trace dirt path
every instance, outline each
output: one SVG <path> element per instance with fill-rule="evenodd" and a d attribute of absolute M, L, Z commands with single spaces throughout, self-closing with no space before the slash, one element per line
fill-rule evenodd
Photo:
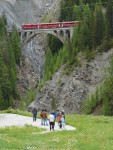
<path fill-rule="evenodd" d="M 45 126 L 41 125 L 41 120 L 39 119 L 35 120 L 37 121 L 35 122 L 34 123 L 32 117 L 24 116 L 16 114 L 0 114 L 0 128 L 8 126 L 21 126 L 30 125 L 35 126 L 41 128 L 43 128 L 47 130 L 46 132 L 49 131 L 49 126 Z M 68 125 L 65 125 L 64 131 L 65 130 L 76 130 L 76 128 Z M 56 121 L 55 126 L 55 130 L 60 130 L 62 129 L 59 129 L 58 123 Z"/>

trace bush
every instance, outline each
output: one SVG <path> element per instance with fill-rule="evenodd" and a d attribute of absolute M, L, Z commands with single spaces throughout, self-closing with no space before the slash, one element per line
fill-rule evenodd
<path fill-rule="evenodd" d="M 112 44 L 113 46 L 113 42 L 111 42 L 113 41 L 109 42 L 105 40 L 104 40 L 100 46 L 98 47 L 98 51 L 103 52 L 104 52 L 108 51 L 111 47 Z"/>
<path fill-rule="evenodd" d="M 41 82 L 38 87 L 38 91 L 40 91 L 43 87 L 45 83 L 43 82 Z"/>
<path fill-rule="evenodd" d="M 88 47 L 85 51 L 85 57 L 88 61 L 88 62 L 95 58 L 95 51 L 90 51 Z"/>
<path fill-rule="evenodd" d="M 83 106 L 83 110 L 82 108 L 83 112 L 84 113 L 89 114 L 93 112 L 94 109 L 97 105 L 97 101 L 94 94 L 93 94 L 85 100 Z"/>

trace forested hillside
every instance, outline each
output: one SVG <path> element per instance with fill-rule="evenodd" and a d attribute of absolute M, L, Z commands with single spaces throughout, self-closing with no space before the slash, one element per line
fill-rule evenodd
<path fill-rule="evenodd" d="M 13 33 L 9 37 L 8 34 L 6 30 L 6 20 L 2 18 L 0 18 L 0 110 L 6 109 L 10 107 L 15 107 L 15 104 L 19 102 L 20 97 L 18 92 L 17 83 L 17 66 L 19 66 L 20 62 L 21 55 L 20 42 L 19 36 L 15 28 L 14 29 Z"/>
<path fill-rule="evenodd" d="M 75 28 L 72 40 L 65 43 L 63 47 L 57 41 L 51 37 L 49 39 L 49 48 L 46 54 L 45 69 L 45 75 L 44 77 L 45 81 L 46 81 L 51 78 L 54 72 L 58 70 L 58 69 L 61 65 L 66 64 L 66 70 L 73 71 L 73 66 L 80 66 L 80 62 L 77 55 L 80 52 L 82 52 L 88 62 L 95 58 L 97 52 L 106 52 L 111 48 L 113 47 L 113 6 L 112 8 L 113 3 L 112 0 L 105 1 L 95 0 L 90 1 L 86 0 L 86 1 L 73 0 L 67 1 L 69 0 L 62 0 L 61 3 L 59 21 L 68 21 L 75 20 L 79 21 L 79 25 L 78 28 Z M 112 89 L 112 69 L 113 69 L 111 66 L 110 73 L 110 77 L 107 78 L 101 88 L 99 88 L 93 96 L 89 97 L 87 102 L 85 104 L 83 109 L 85 113 L 91 113 L 95 110 L 97 106 L 101 106 L 101 114 L 108 115 L 112 115 L 113 113 L 112 108 L 113 110 Z"/>
<path fill-rule="evenodd" d="M 45 65 L 47 66 L 45 70 L 45 80 L 49 79 L 49 78 L 53 72 L 57 70 L 60 66 L 66 62 L 68 62 L 68 65 L 72 64 L 76 62 L 78 63 L 77 55 L 76 54 L 81 51 L 83 51 L 85 55 L 88 60 L 94 58 L 96 50 L 97 49 L 100 51 L 106 51 L 112 47 L 113 43 L 112 39 L 113 35 L 113 20 L 112 18 L 113 14 L 112 1 L 110 0 L 105 2 L 105 1 L 99 2 L 101 1 L 93 1 L 89 2 L 89 1 L 82 2 L 77 1 L 73 1 L 69 0 L 71 1 L 61 1 L 61 9 L 60 7 L 61 12 L 59 17 L 59 21 L 68 21 L 75 20 L 80 21 L 79 26 L 79 27 L 74 30 L 73 38 L 72 41 L 68 41 L 64 46 L 63 48 L 62 48 L 62 44 L 59 44 L 57 39 L 54 38 L 50 36 L 48 42 L 49 40 L 49 44 L 50 50 L 48 49 L 46 56 L 47 57 Z M 47 63 L 51 64 L 49 69 Z M 49 56 L 53 55 L 52 56 L 52 57 Z M 50 59 L 47 58 L 52 58 Z"/>

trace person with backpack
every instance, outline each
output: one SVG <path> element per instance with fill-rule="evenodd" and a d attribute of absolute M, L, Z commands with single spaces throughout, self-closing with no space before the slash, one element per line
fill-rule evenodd
<path fill-rule="evenodd" d="M 61 112 L 64 117 L 65 120 L 65 113 L 63 109 L 62 112 Z"/>
<path fill-rule="evenodd" d="M 53 130 L 54 132 L 54 117 L 52 113 L 50 113 L 50 115 L 48 117 L 49 122 L 50 126 L 50 131 Z"/>
<path fill-rule="evenodd" d="M 60 130 L 62 128 L 62 124 L 61 117 L 62 119 L 62 114 L 61 111 L 57 118 L 58 119 L 58 123 Z"/>
<path fill-rule="evenodd" d="M 58 109 L 56 113 L 56 119 L 60 113 L 60 111 Z"/>
<path fill-rule="evenodd" d="M 64 115 L 62 115 L 61 120 L 62 128 L 65 128 L 65 122 Z"/>
<path fill-rule="evenodd" d="M 37 109 L 34 107 L 32 111 L 33 115 L 33 122 L 36 121 L 37 115 Z"/>
<path fill-rule="evenodd" d="M 44 126 L 47 125 L 48 127 L 47 118 L 47 113 L 45 108 L 42 113 L 42 117 Z"/>
<path fill-rule="evenodd" d="M 52 114 L 54 117 L 54 126 L 55 126 L 56 114 L 54 110 L 53 109 Z"/>

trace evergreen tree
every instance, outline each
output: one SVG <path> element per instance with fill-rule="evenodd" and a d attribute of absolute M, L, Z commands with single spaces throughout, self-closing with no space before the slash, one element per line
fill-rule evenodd
<path fill-rule="evenodd" d="M 2 82 L 2 78 L 3 66 L 3 61 L 2 50 L 0 48 L 0 86 Z"/>
<path fill-rule="evenodd" d="M 16 68 L 16 62 L 14 52 L 11 46 L 11 44 L 9 40 L 8 42 L 8 48 L 9 62 L 10 62 L 9 65 L 9 69 L 12 68 L 13 68 L 13 69 L 15 73 L 15 76 L 17 71 Z"/>
<path fill-rule="evenodd" d="M 84 9 L 84 14 L 83 12 L 84 16 L 84 17 L 82 25 L 81 24 L 79 35 L 80 33 L 78 41 L 78 46 L 80 50 L 85 50 L 87 48 L 92 49 L 93 45 L 93 40 L 94 42 L 93 37 L 93 29 L 92 31 L 93 25 L 93 16 L 91 11 L 89 7 L 89 5 L 86 5 Z"/>
<path fill-rule="evenodd" d="M 18 65 L 20 65 L 21 52 L 20 43 L 20 38 L 18 33 L 16 29 L 17 28 L 14 28 L 11 38 L 11 45 L 15 56 L 15 60 Z"/>
<path fill-rule="evenodd" d="M 82 16 L 81 9 L 79 6 L 75 5 L 73 8 L 73 18 L 72 16 L 73 19 L 71 20 L 81 21 L 82 19 L 81 20 Z"/>
<path fill-rule="evenodd" d="M 1 17 L 0 20 L 0 40 L 3 40 L 6 34 L 6 30 L 4 21 Z"/>
<path fill-rule="evenodd" d="M 2 90 L 0 85 L 0 110 L 6 109 L 5 108 L 5 101 L 4 100 Z"/>
<path fill-rule="evenodd" d="M 108 23 L 110 28 L 109 34 L 112 38 L 113 36 L 113 4 L 112 6 L 113 2 L 112 0 L 108 0 L 108 4 L 106 14 L 106 19 L 108 19 Z"/>
<path fill-rule="evenodd" d="M 4 22 L 5 25 L 7 25 L 7 17 L 5 11 L 3 11 L 2 14 L 2 18 Z"/>
<path fill-rule="evenodd" d="M 10 63 L 8 67 L 9 67 L 9 77 L 11 85 L 12 93 L 13 96 L 16 97 L 17 89 L 17 82 L 16 78 L 17 74 L 16 65 L 14 53 L 11 47 L 11 45 L 9 42 L 8 45 L 9 59 Z"/>
<path fill-rule="evenodd" d="M 13 32 L 11 39 L 9 41 L 9 37 L 7 35 L 4 21 L 1 17 L 0 19 L 0 109 L 5 109 L 9 107 L 9 106 L 13 107 L 14 105 L 14 99 L 17 99 L 17 76 L 16 63 L 19 64 L 21 53 L 19 47 L 20 47 L 19 38 L 19 37 L 16 32 L 17 31 Z M 12 43 L 9 42 L 11 41 Z"/>
<path fill-rule="evenodd" d="M 9 78 L 9 73 L 8 68 L 4 63 L 3 68 L 2 81 L 1 87 L 3 92 L 3 95 L 4 99 L 9 100 L 9 99 L 11 92 L 11 84 Z"/>
<path fill-rule="evenodd" d="M 77 6 L 79 4 L 79 0 L 73 0 L 75 1 L 71 0 L 62 0 L 61 3 L 60 9 L 61 7 L 60 12 L 59 20 L 60 22 L 63 21 L 72 21 L 73 19 L 73 7 L 76 3 Z"/>
<path fill-rule="evenodd" d="M 48 43 L 49 47 L 51 50 L 52 54 L 54 54 L 58 52 L 59 50 L 63 45 L 61 41 L 57 38 L 52 35 L 48 35 Z"/>
<path fill-rule="evenodd" d="M 99 46 L 97 45 L 101 44 L 102 41 L 104 37 L 104 32 L 105 28 L 103 27 L 105 27 L 104 18 L 100 4 L 99 6 L 97 5 L 96 5 L 95 9 L 95 13 L 94 28 L 94 36 L 95 46 Z"/>
<path fill-rule="evenodd" d="M 60 11 L 59 20 L 60 22 L 64 21 L 66 13 L 65 10 L 65 0 L 62 0 L 60 3 L 60 9 L 61 7 Z"/>
<path fill-rule="evenodd" d="M 74 62 L 72 61 L 74 56 L 73 55 L 73 49 L 71 43 L 71 41 L 69 39 L 66 43 L 66 48 L 69 54 L 68 57 L 68 63 L 71 64 Z"/>
<path fill-rule="evenodd" d="M 10 68 L 10 72 L 9 73 L 10 77 L 9 78 L 11 86 L 11 89 L 12 95 L 15 99 L 16 98 L 17 90 L 17 85 L 16 76 L 13 68 Z"/>
<path fill-rule="evenodd" d="M 9 101 L 9 107 L 13 108 L 14 106 L 14 100 L 12 96 L 10 96 Z"/>
<path fill-rule="evenodd" d="M 53 73 L 53 58 L 52 60 L 53 57 L 50 49 L 48 49 L 46 54 L 45 63 L 44 69 L 45 67 L 44 71 L 45 69 L 44 76 L 45 81 L 46 81 L 50 78 L 52 73 Z"/>

